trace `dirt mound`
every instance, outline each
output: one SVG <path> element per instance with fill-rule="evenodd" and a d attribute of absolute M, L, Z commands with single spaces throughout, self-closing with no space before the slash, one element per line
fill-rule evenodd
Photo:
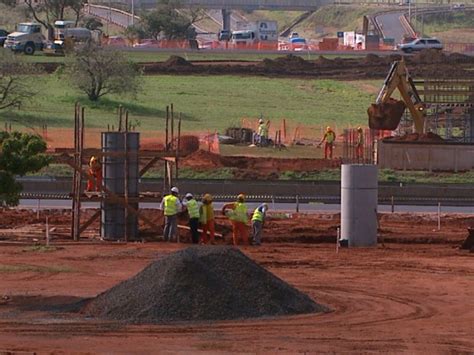
<path fill-rule="evenodd" d="M 450 63 L 457 64 L 466 63 L 470 63 L 474 62 L 474 57 L 459 53 L 451 53 L 448 58 Z"/>
<path fill-rule="evenodd" d="M 180 161 L 183 166 L 191 167 L 201 169 L 205 169 L 222 167 L 224 166 L 221 160 L 221 156 L 213 153 L 202 150 L 199 150 L 186 157 Z"/>
<path fill-rule="evenodd" d="M 468 237 L 465 239 L 460 248 L 472 251 L 474 251 L 474 228 L 468 228 L 468 233 L 469 231 Z"/>
<path fill-rule="evenodd" d="M 332 60 L 329 59 L 324 57 L 325 56 L 319 56 L 318 59 L 315 60 L 314 63 L 319 66 L 331 66 L 333 64 Z"/>
<path fill-rule="evenodd" d="M 258 65 L 262 66 L 268 70 L 283 70 L 287 71 L 298 70 L 304 70 L 313 68 L 313 64 L 307 61 L 300 57 L 289 54 L 289 55 L 283 57 L 279 57 L 273 60 L 266 58 Z"/>
<path fill-rule="evenodd" d="M 376 64 L 380 64 L 384 62 L 384 59 L 375 54 L 367 54 L 363 61 L 366 64 L 372 64 L 370 65 Z"/>
<path fill-rule="evenodd" d="M 191 247 L 172 254 L 151 264 L 138 274 L 99 295 L 84 307 L 83 312 L 88 316 L 118 320 L 134 323 L 160 323 L 176 321 L 220 320 L 239 319 L 309 313 L 326 311 L 326 308 L 317 304 L 307 296 L 261 267 L 237 249 L 230 247 Z"/>
<path fill-rule="evenodd" d="M 449 60 L 447 60 L 447 56 L 441 51 L 434 49 L 427 49 L 421 51 L 413 56 L 413 61 L 416 63 L 434 64 L 439 63 L 445 63 Z"/>
<path fill-rule="evenodd" d="M 178 56 L 172 55 L 164 62 L 162 63 L 166 66 L 172 66 L 170 67 L 177 66 L 192 66 L 192 63 L 188 62 L 187 60 L 183 58 Z"/>
<path fill-rule="evenodd" d="M 405 136 L 389 137 L 385 138 L 385 140 L 395 141 L 410 142 L 416 142 L 437 143 L 441 143 L 446 141 L 443 138 L 436 134 L 429 132 L 425 134 L 414 133 L 403 135 Z"/>

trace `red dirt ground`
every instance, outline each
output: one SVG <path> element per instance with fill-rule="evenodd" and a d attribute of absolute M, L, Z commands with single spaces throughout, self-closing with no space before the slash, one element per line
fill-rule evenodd
<path fill-rule="evenodd" d="M 34 223 L 36 216 L 32 211 L 0 211 L 1 234 L 5 240 L 0 243 L 0 352 L 82 353 L 109 352 L 115 353 L 188 352 L 259 352 L 263 353 L 328 352 L 390 352 L 427 353 L 472 352 L 474 345 L 474 254 L 457 248 L 467 234 L 467 227 L 474 224 L 473 215 L 442 215 L 442 231 L 436 231 L 436 217 L 430 214 L 384 214 L 380 216 L 381 229 L 379 246 L 371 249 L 341 249 L 336 253 L 334 241 L 339 214 L 322 213 L 310 216 L 300 215 L 274 215 L 265 226 L 263 247 L 241 247 L 246 254 L 280 277 L 331 309 L 330 313 L 289 317 L 269 318 L 258 320 L 130 326 L 121 323 L 82 318 L 77 314 L 53 311 L 54 307 L 94 296 L 138 272 L 149 263 L 171 252 L 189 245 L 159 242 L 122 244 L 95 242 L 88 238 L 79 244 L 65 241 L 64 232 L 70 224 L 68 213 L 58 212 L 50 217 L 51 225 L 57 229 L 51 233 L 56 250 L 41 252 L 28 248 L 34 237 L 43 241 L 42 223 L 25 227 L 24 222 Z M 219 231 L 229 232 L 228 222 L 218 217 Z M 17 237 L 29 227 L 30 236 Z M 146 211 L 148 216 L 158 218 L 156 211 Z M 15 245 L 20 239 L 29 243 Z M 96 224 L 92 229 L 92 234 L 98 229 Z"/>

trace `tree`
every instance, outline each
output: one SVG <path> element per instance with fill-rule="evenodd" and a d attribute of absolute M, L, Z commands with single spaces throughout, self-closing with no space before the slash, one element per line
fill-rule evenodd
<path fill-rule="evenodd" d="M 76 25 L 77 27 L 85 0 L 42 0 L 38 2 L 34 0 L 25 0 L 25 3 L 28 7 L 35 20 L 43 25 L 48 31 L 48 38 L 52 40 L 54 24 L 55 20 L 63 20 L 67 9 L 74 11 Z"/>
<path fill-rule="evenodd" d="M 140 24 L 134 26 L 128 29 L 127 33 L 131 36 L 140 38 L 149 37 L 156 39 L 163 35 L 167 40 L 177 39 L 196 39 L 196 32 L 192 24 L 202 19 L 202 10 L 196 10 L 178 11 L 179 3 L 167 0 L 161 0 L 156 9 L 143 15 Z"/>
<path fill-rule="evenodd" d="M 101 97 L 108 94 L 135 94 L 139 90 L 141 82 L 141 74 L 135 64 L 127 61 L 122 52 L 110 50 L 107 50 L 92 43 L 88 44 L 76 50 L 66 63 L 66 71 L 72 84 L 77 88 L 86 94 L 91 101 L 97 101 Z"/>
<path fill-rule="evenodd" d="M 38 71 L 33 65 L 25 63 L 19 56 L 15 56 L 11 51 L 4 50 L 0 50 L 0 110 L 12 107 L 20 106 L 25 100 L 29 99 L 36 94 L 31 85 L 31 78 L 29 75 L 37 73 Z"/>
<path fill-rule="evenodd" d="M 5 131 L 0 133 L 0 206 L 7 206 L 17 205 L 19 200 L 19 194 L 22 189 L 21 184 L 15 181 L 15 175 L 22 176 L 30 172 L 36 172 L 48 165 L 51 159 L 45 153 L 47 147 L 45 141 L 39 136 L 31 134 L 16 132 L 10 133 Z"/>
<path fill-rule="evenodd" d="M 103 23 L 99 20 L 94 17 L 88 17 L 83 20 L 84 24 L 84 27 L 92 31 L 94 30 L 98 30 L 101 31 L 102 26 L 103 28 Z"/>

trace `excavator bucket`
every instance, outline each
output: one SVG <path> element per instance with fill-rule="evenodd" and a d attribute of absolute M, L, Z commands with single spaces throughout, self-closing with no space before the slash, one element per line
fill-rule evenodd
<path fill-rule="evenodd" d="M 404 113 L 406 106 L 404 102 L 390 98 L 389 102 L 378 104 L 371 104 L 367 111 L 369 119 L 369 126 L 371 129 L 382 130 L 395 130 L 398 126 Z"/>

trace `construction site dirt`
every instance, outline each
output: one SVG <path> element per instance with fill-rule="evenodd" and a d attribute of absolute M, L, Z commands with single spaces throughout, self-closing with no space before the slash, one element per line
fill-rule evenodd
<path fill-rule="evenodd" d="M 188 61 L 183 58 L 174 56 L 164 62 L 158 62 L 140 63 L 146 75 L 170 74 L 177 75 L 251 75 L 289 77 L 320 78 L 327 78 L 345 80 L 353 80 L 385 78 L 388 68 L 393 61 L 402 59 L 398 53 L 387 56 L 378 56 L 374 54 L 369 54 L 364 57 L 338 57 L 331 59 L 315 55 L 309 58 L 290 55 L 279 57 L 275 59 L 265 59 L 261 61 L 233 61 L 229 60 L 193 61 Z M 411 74 L 415 78 L 470 78 L 474 77 L 474 57 L 455 53 L 447 54 L 434 50 L 430 50 L 404 57 Z M 43 63 L 39 64 L 46 72 L 54 72 L 60 64 L 56 63 Z"/>
<path fill-rule="evenodd" d="M 201 352 L 208 353 L 249 352 L 253 353 L 340 352 L 444 353 L 453 352 L 470 353 L 474 348 L 474 258 L 474 254 L 460 250 L 455 245 L 437 244 L 399 244 L 387 243 L 371 249 L 341 249 L 337 252 L 334 244 L 266 243 L 260 247 L 241 247 L 242 251 L 259 264 L 330 310 L 326 313 L 247 320 L 202 322 L 181 322 L 164 325 L 129 325 L 122 322 L 98 320 L 71 311 L 70 305 L 90 298 L 131 277 L 153 262 L 188 245 L 169 243 L 87 243 L 71 244 L 62 243 L 45 251 L 21 245 L 1 246 L 0 351 L 8 353 L 82 353 L 112 352 L 129 353 Z M 453 237 L 445 225 L 441 233 L 434 233 L 432 220 L 420 217 L 425 223 L 411 223 L 412 229 L 405 238 L 422 231 L 453 240 L 461 236 Z M 192 291 L 181 296 L 193 297 Z"/>

